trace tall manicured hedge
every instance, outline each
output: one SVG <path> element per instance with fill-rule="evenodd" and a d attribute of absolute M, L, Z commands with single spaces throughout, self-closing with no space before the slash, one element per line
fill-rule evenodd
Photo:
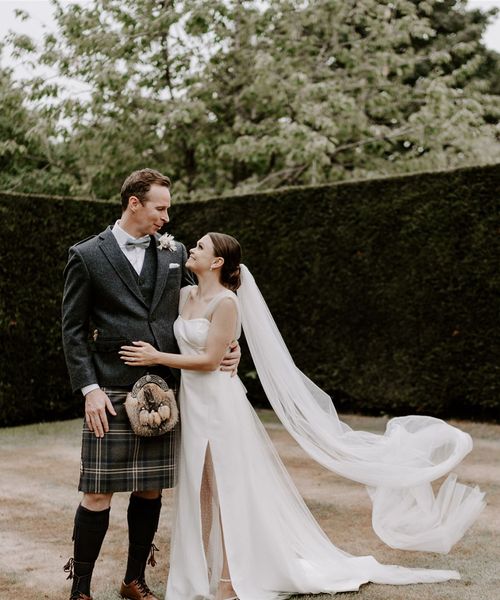
<path fill-rule="evenodd" d="M 189 246 L 208 231 L 223 231 L 236 236 L 243 246 L 244 262 L 251 268 L 299 367 L 332 395 L 338 408 L 375 414 L 417 413 L 498 420 L 500 413 L 500 348 L 498 328 L 500 289 L 500 165 L 314 187 L 291 188 L 273 192 L 183 204 L 173 205 L 169 230 Z M 1 425 L 81 415 L 81 399 L 71 397 L 62 355 L 60 337 L 60 305 L 63 269 L 69 244 L 103 230 L 119 216 L 119 204 L 0 194 L 1 225 L 0 246 L 1 291 L 0 318 L 0 421 Z M 253 402 L 264 401 L 247 356 L 239 369 Z"/>
<path fill-rule="evenodd" d="M 74 398 L 71 394 L 62 351 L 60 310 L 63 281 L 63 270 L 66 263 L 68 247 L 77 241 L 99 231 L 112 222 L 119 209 L 116 204 L 38 196 L 2 194 L 0 198 L 0 350 L 2 358 L 0 362 L 0 425 L 10 425 L 41 420 L 53 420 L 82 414 L 82 398 Z"/>

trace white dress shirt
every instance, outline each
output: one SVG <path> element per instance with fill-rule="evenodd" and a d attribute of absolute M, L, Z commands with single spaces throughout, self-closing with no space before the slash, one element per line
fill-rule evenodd
<path fill-rule="evenodd" d="M 144 263 L 145 255 L 145 249 L 140 247 L 126 247 L 126 243 L 130 240 L 136 239 L 120 227 L 120 222 L 118 219 L 112 228 L 112 232 L 120 248 L 127 259 L 131 264 L 139 276 Z M 86 385 L 81 390 L 84 397 L 91 391 L 100 387 L 97 383 Z"/>
<path fill-rule="evenodd" d="M 117 220 L 112 228 L 112 232 L 116 239 L 120 248 L 125 256 L 133 266 L 135 271 L 140 274 L 143 266 L 145 255 L 145 249 L 140 247 L 126 247 L 127 241 L 136 239 L 121 228 L 119 219 Z"/>

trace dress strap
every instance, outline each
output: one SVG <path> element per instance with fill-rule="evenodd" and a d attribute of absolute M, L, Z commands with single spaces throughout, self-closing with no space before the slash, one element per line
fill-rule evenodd
<path fill-rule="evenodd" d="M 181 314 L 191 295 L 191 290 L 195 287 L 197 286 L 194 285 L 190 285 L 183 287 L 180 289 L 179 304 L 178 312 L 179 316 Z"/>
<path fill-rule="evenodd" d="M 236 306 L 237 310 L 237 321 L 235 338 L 238 339 L 241 334 L 241 322 L 240 309 L 237 297 L 235 293 L 229 290 L 224 290 L 215 296 L 208 304 L 205 310 L 203 317 L 210 321 L 215 310 L 218 304 L 225 298 L 231 298 L 234 302 Z"/>
<path fill-rule="evenodd" d="M 236 302 L 236 297 L 234 293 L 229 290 L 224 290 L 213 297 L 211 301 L 207 305 L 203 317 L 210 320 L 212 315 L 220 301 L 227 297 L 233 298 Z"/>

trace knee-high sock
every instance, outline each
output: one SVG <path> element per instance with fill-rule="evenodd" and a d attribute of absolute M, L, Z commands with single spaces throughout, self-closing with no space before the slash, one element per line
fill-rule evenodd
<path fill-rule="evenodd" d="M 109 523 L 110 508 L 100 511 L 91 511 L 80 505 L 77 510 L 75 516 L 73 538 L 74 544 L 73 579 L 72 592 L 76 590 L 90 596 L 90 584 L 95 561 L 97 560 Z"/>
<path fill-rule="evenodd" d="M 143 578 L 146 564 L 151 547 L 158 525 L 161 507 L 161 496 L 155 499 L 147 499 L 131 494 L 127 515 L 129 531 L 129 550 L 128 555 L 127 568 L 124 580 L 126 584 L 134 580 Z"/>

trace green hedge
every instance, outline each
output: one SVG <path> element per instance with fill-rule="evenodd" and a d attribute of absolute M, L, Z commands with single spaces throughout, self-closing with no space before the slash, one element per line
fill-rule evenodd
<path fill-rule="evenodd" d="M 313 187 L 289 188 L 273 192 L 173 205 L 169 230 L 189 246 L 208 230 L 223 231 L 236 236 L 242 242 L 245 263 L 251 268 L 299 367 L 333 396 L 338 409 L 376 414 L 424 413 L 439 416 L 498 420 L 500 413 L 500 348 L 498 326 L 500 279 L 499 271 L 500 245 L 500 165 Z M 119 216 L 119 205 L 114 203 L 0 193 L 1 226 L 0 247 L 1 298 L 0 311 L 0 424 L 7 425 L 81 415 L 81 399 L 70 396 L 60 341 L 60 306 L 63 270 L 69 245 L 104 228 Z M 261 404 L 264 400 L 248 356 L 239 370 L 253 402 Z"/>

